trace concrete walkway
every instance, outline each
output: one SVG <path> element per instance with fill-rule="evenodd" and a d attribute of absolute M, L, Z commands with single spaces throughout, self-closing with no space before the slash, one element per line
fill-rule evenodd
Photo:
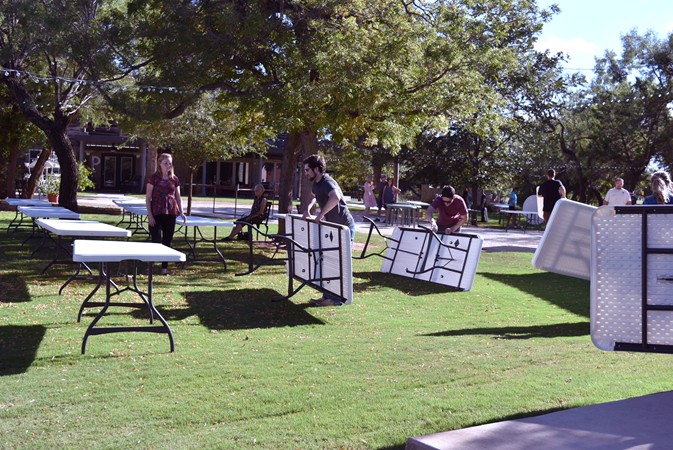
<path fill-rule="evenodd" d="M 542 231 L 530 230 L 523 232 L 519 230 L 511 230 L 507 231 L 503 228 L 487 228 L 471 226 L 466 226 L 462 228 L 462 233 L 477 234 L 484 238 L 483 251 L 534 252 L 542 235 Z M 220 217 L 229 219 L 242 216 L 249 212 L 250 205 L 218 202 L 214 209 L 212 198 L 208 199 L 197 197 L 192 199 L 192 214 L 195 215 Z M 95 195 L 78 196 L 78 205 L 83 209 L 90 210 L 103 209 L 107 211 L 117 211 L 121 214 L 121 209 L 114 204 L 112 200 L 124 198 L 121 194 L 99 194 Z M 356 221 L 356 233 L 366 234 L 369 230 L 369 222 L 364 221 L 362 210 L 352 209 L 351 211 Z M 394 227 L 383 224 L 377 223 L 382 234 L 390 236 Z M 186 198 L 183 199 L 186 207 Z"/>
<path fill-rule="evenodd" d="M 673 421 L 673 392 L 663 392 L 644 396 L 561 411 L 533 417 L 494 423 L 408 439 L 406 446 L 407 450 L 549 450 L 673 449 L 673 434 L 670 428 Z"/>

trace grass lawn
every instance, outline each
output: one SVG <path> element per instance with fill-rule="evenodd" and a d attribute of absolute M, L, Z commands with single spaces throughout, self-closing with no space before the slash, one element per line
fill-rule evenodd
<path fill-rule="evenodd" d="M 30 258 L 32 243 L 21 246 L 22 237 L 3 232 L 14 213 L 2 212 L 0 216 L 0 430 L 3 448 L 279 448 L 316 449 L 403 448 L 408 437 L 663 391 L 672 389 L 670 356 L 662 355 L 601 352 L 592 345 L 589 335 L 589 282 L 534 270 L 528 253 L 483 253 L 472 292 L 456 292 L 438 285 L 380 273 L 381 258 L 354 260 L 354 304 L 338 308 L 312 308 L 305 304 L 316 292 L 306 287 L 289 301 L 273 303 L 269 300 L 288 291 L 284 264 L 272 261 L 250 276 L 235 277 L 246 268 L 246 248 L 239 242 L 220 244 L 230 269 L 224 274 L 220 263 L 189 263 L 184 270 L 172 265 L 170 277 L 155 277 L 155 302 L 173 330 L 177 349 L 170 354 L 167 336 L 148 333 L 120 333 L 89 337 L 86 356 L 79 353 L 83 334 L 94 315 L 92 310 L 77 324 L 77 309 L 93 285 L 88 282 L 74 282 L 60 297 L 57 291 L 72 270 L 62 266 L 40 275 L 47 260 Z M 140 310 L 113 307 L 100 324 L 146 324 Z M 86 215 L 82 218 L 116 223 L 119 217 Z"/>

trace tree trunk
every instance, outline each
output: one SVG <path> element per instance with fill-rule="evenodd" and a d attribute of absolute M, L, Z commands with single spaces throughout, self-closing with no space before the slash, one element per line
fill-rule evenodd
<path fill-rule="evenodd" d="M 312 189 L 312 183 L 308 178 L 304 176 L 303 166 L 302 162 L 304 158 L 317 153 L 317 134 L 314 132 L 301 132 L 301 146 L 300 157 L 298 162 L 300 167 L 299 172 L 299 176 L 301 181 L 300 186 L 300 212 L 304 212 L 307 206 L 313 198 Z"/>
<path fill-rule="evenodd" d="M 30 175 L 26 183 L 24 190 L 24 198 L 32 198 L 33 194 L 34 194 L 37 187 L 37 184 L 42 174 L 44 167 L 50 156 L 52 151 L 50 147 L 43 147 L 42 151 L 38 157 L 34 166 L 31 171 Z"/>
<path fill-rule="evenodd" d="M 59 205 L 77 212 L 77 159 L 66 131 L 70 121 L 70 116 L 66 115 L 63 110 L 57 108 L 53 119 L 36 108 L 34 99 L 25 86 L 25 77 L 4 77 L 3 81 L 7 86 L 11 96 L 20 109 L 22 114 L 32 123 L 45 133 L 59 161 L 61 173 L 61 179 L 59 197 Z"/>
<path fill-rule="evenodd" d="M 17 163 L 21 149 L 19 140 L 16 139 L 9 143 L 9 150 L 8 159 L 6 162 L 4 192 L 0 192 L 0 197 L 14 197 L 16 189 L 17 169 Z"/>
<path fill-rule="evenodd" d="M 317 136 L 315 132 L 306 131 L 304 132 L 289 132 L 285 142 L 281 170 L 281 179 L 279 189 L 279 199 L 278 212 L 286 214 L 292 212 L 292 206 L 294 186 L 296 173 L 299 162 L 300 155 L 315 153 L 317 150 Z M 285 234 L 284 221 L 279 221 L 279 234 Z M 307 190 L 302 185 L 302 205 L 304 205 L 304 194 Z M 300 175 L 303 179 L 303 170 L 300 170 Z M 310 195 L 310 188 L 307 193 Z"/>
<path fill-rule="evenodd" d="M 190 167 L 190 172 L 187 195 L 188 198 L 187 203 L 186 215 L 191 215 L 192 202 L 193 196 L 193 188 L 194 184 L 193 181 L 195 172 L 196 174 L 196 169 L 191 169 Z"/>
<path fill-rule="evenodd" d="M 78 172 L 77 159 L 70 140 L 67 135 L 67 123 L 60 124 L 55 122 L 52 128 L 52 132 L 50 138 L 60 166 L 60 170 L 61 178 L 59 194 L 59 206 L 75 211 L 78 211 L 77 198 Z"/>

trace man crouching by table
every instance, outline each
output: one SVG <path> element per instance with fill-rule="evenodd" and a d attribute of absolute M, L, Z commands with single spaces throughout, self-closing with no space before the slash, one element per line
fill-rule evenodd
<path fill-rule="evenodd" d="M 441 196 L 436 197 L 430 206 L 427 208 L 426 215 L 427 220 L 431 223 L 431 229 L 438 234 L 450 234 L 456 232 L 460 232 L 462 225 L 466 223 L 468 214 L 467 207 L 463 198 L 455 194 L 455 189 L 451 186 L 445 186 L 442 190 Z M 435 223 L 434 214 L 438 210 L 438 218 Z"/>
<path fill-rule="evenodd" d="M 314 198 L 309 202 L 303 215 L 304 220 L 310 218 L 310 212 L 317 201 L 320 211 L 315 218 L 315 222 L 319 223 L 323 220 L 329 222 L 347 226 L 350 231 L 350 235 L 351 245 L 354 241 L 355 227 L 355 223 L 345 201 L 341 189 L 336 181 L 329 175 L 325 173 L 326 167 L 325 161 L 322 156 L 313 154 L 303 160 L 305 176 L 312 182 L 312 191 Z M 340 306 L 342 303 L 336 298 L 328 293 L 325 293 L 322 298 L 311 300 L 311 303 L 316 306 Z"/>

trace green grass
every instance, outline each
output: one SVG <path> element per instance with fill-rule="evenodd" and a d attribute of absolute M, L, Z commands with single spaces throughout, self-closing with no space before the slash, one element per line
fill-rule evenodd
<path fill-rule="evenodd" d="M 354 260 L 354 304 L 339 308 L 310 308 L 305 303 L 317 293 L 306 287 L 289 301 L 274 303 L 269 300 L 286 293 L 287 281 L 283 264 L 271 261 L 252 275 L 236 277 L 232 274 L 245 270 L 246 255 L 243 243 L 221 243 L 230 268 L 225 274 L 219 263 L 193 263 L 183 270 L 171 266 L 172 276 L 155 278 L 155 301 L 173 329 L 177 351 L 170 354 L 167 336 L 147 333 L 120 333 L 90 337 L 86 355 L 79 354 L 82 337 L 93 311 L 76 323 L 77 309 L 93 285 L 80 281 L 56 295 L 71 268 L 60 267 L 40 276 L 45 260 L 29 258 L 30 248 L 20 246 L 20 237 L 0 232 L 0 377 L 0 433 L 5 448 L 300 448 L 402 448 L 408 437 L 668 390 L 672 387 L 669 356 L 602 352 L 592 346 L 589 335 L 589 282 L 534 270 L 528 253 L 483 253 L 472 291 L 459 293 L 441 286 L 380 273 L 381 259 Z M 140 311 L 114 307 L 102 322 L 109 324 L 146 324 Z M 0 213 L 0 227 L 5 228 L 13 213 Z M 113 223 L 120 217 L 84 216 Z"/>

